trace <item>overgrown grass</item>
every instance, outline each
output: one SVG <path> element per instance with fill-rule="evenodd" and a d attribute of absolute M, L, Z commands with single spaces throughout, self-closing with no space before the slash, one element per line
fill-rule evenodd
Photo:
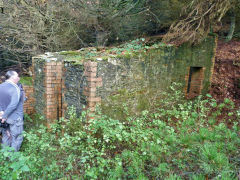
<path fill-rule="evenodd" d="M 141 39 L 136 39 L 122 44 L 115 47 L 106 47 L 102 49 L 100 48 L 89 47 L 87 48 L 83 48 L 77 51 L 63 51 L 59 53 L 59 54 L 64 56 L 67 61 L 72 61 L 77 63 L 82 63 L 84 59 L 85 61 L 86 59 L 91 60 L 97 60 L 95 59 L 102 60 L 108 60 L 109 57 L 116 57 L 114 58 L 128 56 L 133 56 L 141 52 L 146 52 L 150 49 L 154 49 L 164 47 L 171 47 L 172 45 L 167 44 L 160 42 L 162 43 L 156 43 L 149 45 L 148 45 L 146 40 L 144 39 L 146 38 L 139 38 Z"/>
<path fill-rule="evenodd" d="M 23 76 L 25 77 L 21 77 L 20 82 L 21 83 L 24 85 L 26 85 L 31 86 L 32 84 L 32 77 L 31 77 Z"/>
<path fill-rule="evenodd" d="M 136 115 L 129 115 L 127 105 L 124 105 L 125 120 L 114 119 L 102 114 L 100 109 L 94 116 L 94 119 L 88 118 L 86 112 L 83 112 L 82 116 L 77 118 L 73 107 L 69 109 L 69 119 L 62 119 L 57 123 L 52 125 L 51 131 L 48 131 L 46 127 L 42 125 L 29 129 L 25 134 L 25 140 L 20 152 L 7 154 L 7 150 L 0 155 L 1 160 L 0 173 L 1 179 L 36 179 L 40 178 L 45 179 L 169 179 L 191 179 L 196 180 L 207 179 L 237 179 L 237 173 L 239 170 L 240 164 L 239 111 L 234 111 L 232 102 L 227 99 L 222 103 L 218 104 L 209 96 L 204 98 L 200 97 L 193 101 L 186 101 L 181 98 L 181 93 L 175 91 L 175 95 L 169 94 L 161 101 L 162 106 L 153 111 L 145 110 L 140 114 Z M 219 114 L 226 112 L 227 108 L 231 110 L 228 118 L 218 120 Z M 14 161 L 7 157 L 15 157 Z M 19 164 L 17 167 L 12 163 Z"/>

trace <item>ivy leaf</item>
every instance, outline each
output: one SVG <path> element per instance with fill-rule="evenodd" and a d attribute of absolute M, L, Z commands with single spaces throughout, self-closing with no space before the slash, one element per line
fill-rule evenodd
<path fill-rule="evenodd" d="M 211 98 L 213 97 L 209 94 L 206 94 L 207 97 Z"/>
<path fill-rule="evenodd" d="M 13 180 L 17 180 L 18 178 L 17 172 L 13 172 L 12 174 L 12 178 Z"/>
<path fill-rule="evenodd" d="M 27 172 L 30 170 L 28 166 L 26 165 L 24 165 L 21 169 L 22 171 Z"/>

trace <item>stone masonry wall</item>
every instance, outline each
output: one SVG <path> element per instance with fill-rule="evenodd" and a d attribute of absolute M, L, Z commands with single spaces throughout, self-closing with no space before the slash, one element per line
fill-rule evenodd
<path fill-rule="evenodd" d="M 83 87 L 86 86 L 86 78 L 84 75 L 84 66 L 81 64 L 74 64 L 70 62 L 64 62 L 64 68 L 63 72 L 64 72 L 62 77 L 63 79 L 63 97 L 64 107 L 65 107 L 64 111 L 66 111 L 66 108 L 69 107 L 74 106 L 75 109 L 76 107 L 76 112 L 80 112 L 78 114 L 80 113 L 87 104 L 86 96 L 84 95 L 83 94 Z"/>
<path fill-rule="evenodd" d="M 97 76 L 102 78 L 102 87 L 97 88 L 97 95 L 102 99 L 101 103 L 105 113 L 112 116 L 118 118 L 123 116 L 124 109 L 123 104 L 127 104 L 128 110 L 134 113 L 139 113 L 144 110 L 153 107 L 153 104 L 157 104 L 161 106 L 158 102 L 161 98 L 161 92 L 166 91 L 168 92 L 170 86 L 172 86 L 174 82 L 182 84 L 176 88 L 183 92 L 187 98 L 193 98 L 201 94 L 206 94 L 209 90 L 214 62 L 216 43 L 214 38 L 209 38 L 197 46 L 191 46 L 186 44 L 179 47 L 167 46 L 151 49 L 146 52 L 142 52 L 115 58 L 108 58 L 107 62 L 105 61 L 98 61 L 97 72 Z M 194 70 L 190 73 L 190 69 Z"/>
<path fill-rule="evenodd" d="M 97 64 L 98 63 L 89 61 L 82 64 L 76 64 L 69 62 L 65 62 L 64 68 L 63 83 L 63 97 L 64 107 L 65 107 L 64 111 L 66 111 L 66 107 L 70 107 L 73 106 L 77 109 L 76 110 L 78 116 L 84 109 L 88 109 L 90 111 L 95 111 L 96 103 L 100 102 L 101 98 L 96 95 L 97 87 L 100 87 L 102 84 L 102 79 L 97 77 Z"/>
<path fill-rule="evenodd" d="M 42 55 L 42 56 L 33 58 L 34 80 L 34 96 L 36 99 L 35 107 L 37 113 L 42 114 L 48 121 L 48 125 L 54 120 L 58 119 L 61 117 L 67 116 L 66 111 L 68 107 L 75 106 L 78 116 L 83 109 L 87 109 L 91 111 L 95 110 L 96 103 L 101 101 L 101 98 L 96 96 L 96 88 L 102 85 L 102 81 L 101 78 L 96 77 L 97 69 L 97 63 L 89 61 L 83 64 L 75 64 L 70 62 L 60 61 L 50 55 L 50 57 L 47 55 Z"/>
<path fill-rule="evenodd" d="M 45 97 L 45 65 L 46 61 L 40 57 L 34 57 L 32 61 L 33 77 L 34 96 L 35 102 L 34 106 L 35 108 L 36 113 L 40 114 L 44 116 L 45 116 L 45 106 L 46 108 L 45 102 L 46 104 L 45 100 L 44 95 Z"/>
<path fill-rule="evenodd" d="M 133 110 L 144 110 L 150 104 L 152 100 L 157 101 L 156 96 L 161 91 L 167 90 L 175 81 L 183 85 L 181 90 L 185 93 L 186 97 L 192 98 L 202 93 L 207 93 L 210 86 L 210 81 L 214 63 L 215 51 L 216 46 L 215 37 L 210 37 L 197 46 L 191 46 L 186 44 L 179 47 L 169 46 L 162 46 L 155 48 L 151 48 L 146 51 L 141 51 L 134 53 L 113 57 L 111 56 L 104 60 L 100 58 L 93 60 L 72 61 L 68 61 L 57 53 L 47 54 L 33 58 L 34 80 L 34 96 L 36 99 L 36 111 L 43 114 L 50 121 L 66 115 L 67 107 L 74 106 L 79 114 L 85 108 L 93 112 L 97 103 L 102 102 L 112 114 L 116 114 L 116 111 L 111 104 L 116 102 L 120 104 L 124 102 L 133 102 L 134 106 Z"/>
<path fill-rule="evenodd" d="M 152 88 L 165 90 L 174 82 L 180 83 L 184 86 L 183 90 L 187 97 L 195 97 L 191 93 L 194 90 L 193 85 L 199 89 L 199 93 L 207 93 L 209 89 L 211 76 L 214 64 L 215 48 L 216 47 L 215 38 L 210 38 L 197 46 L 184 45 L 177 48 L 175 47 L 162 47 L 149 50 L 147 53 L 139 53 L 129 56 L 124 56 L 120 58 L 109 58 L 108 61 L 99 61 L 98 66 L 97 75 L 103 79 L 103 86 L 98 89 L 97 94 L 104 99 L 112 95 L 117 94 L 121 91 L 126 90 L 132 93 L 134 89 L 138 91 L 145 88 Z M 187 92 L 189 76 L 190 74 L 190 67 L 195 68 L 200 68 L 201 74 L 192 74 L 192 80 L 189 94 Z"/>

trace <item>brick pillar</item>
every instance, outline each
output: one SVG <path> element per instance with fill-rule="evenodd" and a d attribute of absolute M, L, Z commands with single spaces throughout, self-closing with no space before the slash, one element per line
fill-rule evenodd
<path fill-rule="evenodd" d="M 24 104 L 24 112 L 30 115 L 34 113 L 35 113 L 34 105 L 35 101 L 34 96 L 33 97 L 34 90 L 33 86 L 31 86 L 23 85 L 23 88 L 25 92 L 25 96 L 27 97 L 27 101 Z"/>
<path fill-rule="evenodd" d="M 55 120 L 62 116 L 61 110 L 62 108 L 62 94 L 61 90 L 62 84 L 62 62 L 56 61 L 49 61 L 51 62 L 46 62 L 45 69 L 45 90 L 46 88 L 45 95 L 46 104 L 45 111 L 46 119 L 52 121 L 50 120 Z M 49 125 L 52 122 L 48 122 L 48 127 Z"/>
<path fill-rule="evenodd" d="M 89 61 L 85 63 L 84 64 L 84 68 L 85 70 L 84 75 L 86 76 L 87 80 L 87 87 L 84 88 L 83 94 L 86 96 L 87 100 L 87 107 L 86 107 L 90 112 L 94 112 L 96 107 L 96 104 L 101 102 L 101 97 L 98 97 L 96 91 L 97 91 L 97 87 L 101 87 L 102 85 L 102 77 L 97 77 L 97 62 L 93 62 Z"/>

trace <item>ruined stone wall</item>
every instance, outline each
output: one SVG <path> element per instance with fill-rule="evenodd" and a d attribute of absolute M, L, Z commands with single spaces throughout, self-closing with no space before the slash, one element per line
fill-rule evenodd
<path fill-rule="evenodd" d="M 80 64 L 76 64 L 73 62 L 66 62 L 65 60 L 63 79 L 63 101 L 65 109 L 64 110 L 66 113 L 67 107 L 69 107 L 73 106 L 76 110 L 78 116 L 83 110 L 88 110 L 92 112 L 95 111 L 96 103 L 100 102 L 101 101 L 101 97 L 97 96 L 96 92 L 98 87 L 102 86 L 102 78 L 97 77 L 97 62 L 94 62 L 88 61 L 84 63 Z"/>
<path fill-rule="evenodd" d="M 207 93 L 209 89 L 210 85 L 211 76 L 214 64 L 215 48 L 216 46 L 215 37 L 210 37 L 200 44 L 196 46 L 191 46 L 187 44 L 177 47 L 168 45 L 152 47 L 147 50 L 124 54 L 117 56 L 110 56 L 106 58 L 84 59 L 80 56 L 82 59 L 68 61 L 66 57 L 62 56 L 58 53 L 47 54 L 33 58 L 34 74 L 34 92 L 36 100 L 36 112 L 44 114 L 47 119 L 58 119 L 59 117 L 66 116 L 67 107 L 74 106 L 79 114 L 84 108 L 91 111 L 95 111 L 96 104 L 100 102 L 108 109 L 110 114 L 117 114 L 118 111 L 122 111 L 123 103 L 132 105 L 131 110 L 139 112 L 153 105 L 153 103 L 159 100 L 161 91 L 165 91 L 175 82 L 182 84 L 180 88 L 188 98 L 192 98 L 203 93 Z M 122 109 L 114 109 L 114 103 L 118 103 Z"/>
<path fill-rule="evenodd" d="M 42 115 L 49 121 L 48 126 L 52 120 L 58 119 L 61 117 L 67 116 L 66 112 L 68 107 L 74 106 L 78 115 L 84 110 L 88 109 L 94 112 L 96 103 L 101 101 L 101 98 L 96 96 L 96 88 L 101 86 L 101 78 L 96 78 L 97 68 L 97 62 L 89 62 L 81 64 L 77 64 L 73 62 L 63 61 L 65 60 L 59 60 L 52 55 L 48 54 L 33 58 L 34 80 L 34 98 L 36 99 L 35 106 L 36 112 Z"/>
<path fill-rule="evenodd" d="M 87 104 L 87 100 L 85 95 L 83 95 L 84 88 L 86 85 L 86 78 L 84 75 L 84 66 L 81 64 L 74 64 L 70 62 L 65 62 L 64 65 L 64 73 L 62 79 L 63 77 L 63 99 L 65 110 L 67 106 L 68 107 L 74 106 L 72 107 L 76 108 L 76 112 L 80 112 L 79 113 L 85 108 Z"/>
<path fill-rule="evenodd" d="M 201 44 L 197 46 L 191 46 L 186 44 L 179 47 L 168 46 L 151 49 L 146 52 L 138 53 L 127 56 L 123 56 L 119 58 L 109 58 L 108 61 L 99 61 L 98 64 L 97 76 L 102 77 L 103 82 L 103 86 L 98 89 L 97 94 L 104 99 L 112 95 L 117 94 L 123 91 L 127 91 L 131 93 L 138 91 L 142 92 L 145 89 L 166 90 L 174 82 L 181 83 L 183 86 L 183 91 L 187 97 L 192 98 L 202 93 L 207 93 L 209 89 L 211 80 L 211 76 L 213 69 L 216 43 L 215 45 L 215 38 L 209 38 Z"/>
<path fill-rule="evenodd" d="M 32 60 L 33 76 L 33 80 L 34 92 L 34 96 L 33 94 L 36 103 L 34 105 L 36 113 L 43 115 L 45 115 L 45 111 L 44 111 L 46 106 L 45 103 L 45 97 L 44 99 L 45 93 L 45 62 L 46 64 L 45 60 L 44 60 L 39 57 L 40 58 L 36 57 Z"/>

